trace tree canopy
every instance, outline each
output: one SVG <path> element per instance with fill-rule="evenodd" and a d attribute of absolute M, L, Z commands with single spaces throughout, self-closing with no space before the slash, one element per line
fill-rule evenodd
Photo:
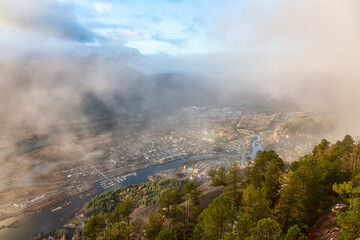
<path fill-rule="evenodd" d="M 204 209 L 199 208 L 203 197 L 198 181 L 189 182 L 182 187 L 172 181 L 167 189 L 161 188 L 161 197 L 158 211 L 152 214 L 148 220 L 149 224 L 146 234 L 148 239 L 191 239 L 195 240 L 210 239 L 219 239 L 224 240 L 283 239 L 287 240 L 306 239 L 305 231 L 317 221 L 320 215 L 337 203 L 341 203 L 348 207 L 338 210 L 337 217 L 337 222 L 342 234 L 339 239 L 360 239 L 360 184 L 359 143 L 355 142 L 348 134 L 344 139 L 333 144 L 324 139 L 308 154 L 287 166 L 277 153 L 271 150 L 259 152 L 250 167 L 246 170 L 241 170 L 236 164 L 230 169 L 220 168 L 209 173 L 214 186 L 225 185 L 225 190 L 222 195 L 216 198 Z M 111 212 L 105 213 L 101 212 L 89 219 L 83 232 L 84 239 L 130 239 L 132 228 L 130 214 L 137 201 L 123 199 Z M 109 193 L 100 198 L 107 196 L 111 199 L 114 193 Z"/>

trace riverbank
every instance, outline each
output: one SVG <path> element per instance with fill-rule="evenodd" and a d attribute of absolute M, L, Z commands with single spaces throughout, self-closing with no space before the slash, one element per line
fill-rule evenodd
<path fill-rule="evenodd" d="M 179 166 L 184 162 L 208 158 L 215 157 L 220 154 L 211 154 L 213 155 L 201 156 L 191 156 L 186 158 L 176 159 L 163 163 L 153 163 L 130 170 L 120 172 L 107 173 L 109 179 L 129 173 L 134 172 L 137 176 L 130 176 L 125 181 L 117 183 L 109 188 L 107 189 L 102 188 L 100 182 L 106 178 L 100 178 L 100 180 L 94 181 L 91 183 L 93 187 L 92 190 L 96 190 L 96 193 L 90 193 L 91 189 L 76 195 L 67 198 L 62 201 L 37 211 L 36 213 L 29 215 L 20 214 L 17 216 L 22 218 L 21 224 L 15 229 L 13 228 L 8 228 L 0 230 L 0 239 L 5 239 L 20 240 L 27 239 L 32 236 L 35 236 L 42 232 L 45 232 L 60 228 L 70 220 L 73 218 L 77 209 L 81 209 L 85 203 L 97 195 L 109 190 L 111 190 L 128 185 L 150 181 L 147 177 L 156 171 L 173 168 Z M 70 201 L 72 203 L 56 211 L 52 212 L 51 210 L 64 203 L 66 201 Z M 243 155 L 242 152 L 237 154 Z M 226 154 L 222 154 L 222 156 L 226 156 Z"/>
<path fill-rule="evenodd" d="M 193 156 L 189 155 L 179 159 L 171 159 L 165 162 L 161 163 L 156 163 L 156 162 L 136 167 L 130 170 L 123 170 L 115 169 L 104 172 L 107 177 L 102 177 L 98 179 L 87 182 L 90 187 L 85 188 L 81 191 L 71 194 L 71 192 L 62 190 L 57 193 L 49 198 L 45 198 L 35 203 L 17 211 L 9 213 L 5 213 L 0 216 L 0 222 L 5 220 L 11 218 L 24 215 L 31 215 L 53 207 L 62 202 L 74 196 L 80 195 L 84 193 L 92 190 L 95 188 L 95 184 L 100 182 L 104 180 L 104 179 L 108 179 L 123 175 L 153 166 L 166 164 L 172 162 L 192 157 Z"/>
<path fill-rule="evenodd" d="M 0 239 L 17 239 L 21 240 L 26 239 L 30 236 L 35 236 L 41 232 L 48 231 L 62 227 L 68 220 L 74 216 L 76 209 L 81 209 L 85 203 L 97 195 L 109 190 L 111 190 L 128 185 L 149 181 L 146 177 L 153 172 L 159 170 L 173 167 L 187 161 L 207 157 L 209 156 L 198 156 L 192 157 L 171 160 L 165 163 L 155 164 L 149 164 L 145 167 L 142 167 L 135 170 L 127 171 L 123 171 L 121 175 L 113 174 L 109 178 L 123 175 L 128 173 L 135 172 L 137 176 L 130 176 L 124 181 L 116 184 L 110 188 L 104 190 L 99 183 L 105 178 L 102 178 L 92 183 L 94 187 L 90 190 L 67 198 L 60 202 L 51 206 L 43 207 L 41 210 L 39 209 L 31 215 L 22 213 L 18 213 L 13 219 L 17 220 L 21 218 L 21 223 L 16 229 L 12 228 L 8 228 L 0 230 Z M 66 201 L 71 201 L 71 204 L 53 212 L 51 210 L 64 203 Z M 2 221 L 2 224 L 9 225 L 7 221 Z M 93 190 L 96 190 L 96 193 L 87 194 Z M 39 230 L 39 226 L 43 226 L 41 230 Z"/>

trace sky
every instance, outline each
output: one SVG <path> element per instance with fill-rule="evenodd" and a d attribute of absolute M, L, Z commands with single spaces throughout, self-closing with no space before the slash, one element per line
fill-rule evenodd
<path fill-rule="evenodd" d="M 221 52 L 242 53 L 261 53 L 261 54 L 297 51 L 302 51 L 309 47 L 316 47 L 320 50 L 330 46 L 322 45 L 324 38 L 329 38 L 329 45 L 339 40 L 340 45 L 351 37 L 356 41 L 358 36 L 351 36 L 358 33 L 358 17 L 359 3 L 355 0 L 314 0 L 293 1 L 279 0 L 260 1 L 232 0 L 217 1 L 213 0 L 116 0 L 108 1 L 86 0 L 24 0 L 20 2 L 0 0 L 0 57 L 43 51 L 71 51 L 75 49 L 87 51 L 98 48 L 113 49 L 122 46 L 138 49 L 143 55 L 164 54 L 177 56 L 182 55 L 217 53 Z"/>
<path fill-rule="evenodd" d="M 254 54 L 291 53 L 314 47 L 318 49 L 330 47 L 323 44 L 324 38 L 329 38 L 329 46 L 338 40 L 343 42 L 359 32 L 357 28 L 359 3 L 355 0 L 314 0 L 293 1 L 279 0 L 260 1 L 232 0 L 217 1 L 213 0 L 116 0 L 108 1 L 86 0 L 24 0 L 20 2 L 0 0 L 0 57 L 20 55 L 28 53 L 50 51 L 92 51 L 96 49 L 115 49 L 123 46 L 138 49 L 143 55 L 165 54 L 175 56 L 197 54 L 227 53 Z M 339 36 L 334 36 L 336 30 Z"/>
<path fill-rule="evenodd" d="M 0 22 L 1 50 L 14 49 L 21 51 L 38 50 L 47 48 L 66 49 L 75 47 L 98 46 L 123 46 L 135 48 L 144 54 L 164 54 L 177 55 L 219 52 L 226 50 L 226 45 L 218 42 L 211 26 L 214 20 L 234 6 L 238 8 L 242 1 L 228 1 L 202 0 L 132 0 L 110 1 L 76 0 L 72 1 L 64 0 L 25 0 L 20 2 L 1 0 L 0 5 Z"/>
<path fill-rule="evenodd" d="M 251 43 L 258 38 L 259 25 L 265 24 L 269 15 L 280 10 L 286 4 L 285 0 L 260 1 L 232 0 L 219 1 L 213 0 L 116 0 L 108 1 L 86 0 L 24 0 L 20 2 L 0 0 L 0 57 L 11 56 L 44 51 L 70 51 L 74 49 L 88 51 L 98 48 L 115 48 L 122 46 L 138 49 L 143 55 L 164 54 L 177 56 L 182 55 L 227 52 L 240 52 L 248 51 Z M 276 43 L 265 47 L 271 50 L 276 49 L 281 45 Z"/>
<path fill-rule="evenodd" d="M 35 84 L 28 84 L 29 88 L 45 86 L 46 81 L 51 82 L 42 92 L 46 95 L 50 90 L 58 89 L 58 77 L 65 73 L 76 77 L 88 92 L 88 77 L 93 82 L 91 91 L 99 91 L 100 86 L 111 90 L 113 85 L 106 86 L 106 81 L 110 74 L 120 85 L 124 83 L 125 75 L 110 66 L 113 62 L 108 56 L 118 51 L 133 50 L 141 56 L 135 61 L 127 64 L 148 76 L 161 73 L 178 73 L 209 81 L 224 99 L 237 99 L 241 93 L 253 93 L 287 99 L 300 104 L 306 108 L 331 109 L 360 108 L 360 96 L 358 92 L 360 85 L 360 70 L 358 66 L 360 59 L 360 1 L 356 0 L 173 0 L 116 0 L 109 1 L 87 0 L 30 0 L 14 1 L 0 0 L 0 67 L 4 65 L 5 69 L 0 72 L 0 91 L 10 102 L 8 94 L 24 89 L 21 93 L 15 95 L 14 105 L 27 101 L 23 94 L 34 93 L 31 97 L 36 98 L 40 105 L 47 101 L 35 94 L 39 89 L 28 90 L 21 85 L 14 84 L 13 70 L 9 71 L 5 65 L 13 64 L 10 69 L 20 69 L 27 66 L 26 74 Z M 94 56 L 106 56 L 101 60 L 95 59 L 87 65 L 87 58 Z M 75 52 L 84 57 L 81 63 L 73 57 Z M 79 86 L 68 85 L 75 94 Z M 69 99 L 60 92 L 59 92 L 59 99 Z M 61 79 L 64 83 L 73 79 Z M 0 106 L 6 102 L 0 101 Z M 64 106 L 72 105 L 67 102 Z"/>

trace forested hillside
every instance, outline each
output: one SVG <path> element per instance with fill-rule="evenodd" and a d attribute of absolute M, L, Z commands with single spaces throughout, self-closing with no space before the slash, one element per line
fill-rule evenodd
<path fill-rule="evenodd" d="M 224 185 L 226 190 L 203 210 L 199 207 L 203 197 L 197 182 L 190 182 L 181 189 L 177 186 L 171 190 L 167 190 L 160 202 L 159 210 L 150 216 L 146 233 L 142 235 L 136 234 L 133 230 L 134 226 L 131 221 L 130 214 L 134 207 L 135 198 L 131 197 L 121 202 L 118 206 L 107 213 L 102 212 L 93 217 L 87 222 L 83 233 L 84 239 L 140 239 L 145 237 L 150 240 L 161 239 L 196 239 L 245 239 L 249 240 L 262 239 L 307 239 L 309 235 L 307 231 L 318 219 L 322 214 L 336 204 L 341 203 L 345 206 L 337 212 L 337 223 L 341 231 L 340 239 L 360 239 L 360 145 L 354 141 L 352 137 L 348 135 L 341 141 L 331 144 L 326 140 L 322 140 L 311 152 L 291 164 L 286 164 L 275 151 L 269 151 L 259 152 L 245 173 L 236 166 L 228 171 L 222 168 L 209 173 L 214 185 Z M 96 205 L 101 196 L 96 200 L 92 200 L 92 208 Z"/>
<path fill-rule="evenodd" d="M 159 203 L 166 191 L 175 188 L 182 188 L 186 183 L 182 181 L 166 179 L 153 182 L 145 182 L 145 183 L 129 185 L 112 191 L 108 191 L 101 194 L 95 197 L 84 205 L 83 211 L 87 217 L 93 216 L 101 212 L 101 211 L 107 213 L 112 212 L 120 202 L 124 201 L 126 199 L 132 199 L 134 206 L 145 205 L 149 205 Z"/>

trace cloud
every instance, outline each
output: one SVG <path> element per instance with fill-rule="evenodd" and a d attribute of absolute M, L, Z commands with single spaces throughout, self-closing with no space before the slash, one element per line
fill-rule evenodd
<path fill-rule="evenodd" d="M 205 51 L 224 49 L 229 52 L 222 54 L 213 54 L 193 55 L 169 58 L 165 57 L 148 58 L 141 68 L 148 72 L 160 72 L 173 71 L 212 75 L 219 80 L 219 84 L 229 96 L 237 97 L 239 91 L 250 87 L 259 92 L 281 97 L 289 97 L 305 106 L 329 107 L 334 106 L 338 108 L 355 105 L 359 102 L 356 91 L 359 87 L 360 72 L 355 64 L 360 61 L 360 23 L 360 4 L 355 0 L 342 1 L 338 0 L 294 0 L 290 2 L 283 0 L 272 0 L 265 3 L 259 0 L 247 1 L 235 1 L 223 2 L 215 9 L 214 4 L 194 5 L 187 12 L 185 6 L 171 8 L 176 14 L 172 15 L 156 11 L 159 5 L 153 4 L 151 11 L 140 3 L 125 6 L 113 4 L 119 19 L 111 19 L 115 30 L 110 29 L 107 34 L 109 43 L 112 40 L 122 45 L 138 48 L 146 54 L 163 52 L 177 54 Z M 26 11 L 20 11 L 25 6 L 7 3 L 10 6 L 16 6 L 17 17 L 32 15 L 28 9 L 44 9 L 39 6 L 25 7 Z M 8 11 L 0 10 L 2 20 L 14 19 L 5 16 L 15 11 L 7 7 Z M 67 14 L 72 11 L 68 9 L 70 5 L 63 3 L 53 3 L 57 6 L 67 6 Z M 130 18 L 139 10 L 142 19 Z M 105 28 L 107 21 L 99 22 L 99 28 Z M 80 26 L 73 11 L 70 17 Z M 156 15 L 157 23 L 152 20 L 151 15 Z M 128 21 L 122 21 L 125 14 Z M 53 4 L 42 0 L 41 3 Z M 42 17 L 44 11 L 38 11 Z M 116 25 L 119 21 L 122 25 Z"/>
<path fill-rule="evenodd" d="M 268 95 L 283 99 L 289 99 L 305 109 L 343 110 L 352 108 L 360 109 L 360 95 L 356 93 L 360 87 L 360 71 L 357 64 L 360 60 L 360 5 L 359 1 L 353 0 L 342 1 L 338 0 L 295 0 L 291 1 L 279 0 L 264 1 L 255 0 L 251 1 L 230 1 L 218 7 L 216 13 L 212 13 L 205 8 L 197 17 L 201 20 L 200 30 L 206 34 L 206 38 L 202 39 L 196 47 L 203 45 L 209 46 L 216 50 L 223 48 L 225 52 L 174 56 L 159 55 L 144 59 L 136 65 L 145 72 L 164 72 L 164 71 L 193 73 L 205 75 L 217 80 L 217 88 L 225 98 L 236 99 L 244 92 Z M 145 42 L 139 47 L 150 48 L 160 46 L 166 53 L 167 48 L 174 49 L 172 44 L 154 42 L 148 46 Z M 176 47 L 187 50 L 194 47 L 194 38 Z M 165 36 L 160 34 L 155 36 L 159 42 Z"/>
<path fill-rule="evenodd" d="M 139 33 L 138 30 L 128 30 L 130 29 L 124 31 L 124 35 L 127 37 L 125 38 L 132 39 L 130 38 L 135 39 L 139 37 Z"/>
<path fill-rule="evenodd" d="M 152 36 L 152 39 L 157 41 L 169 43 L 176 45 L 178 45 L 183 43 L 187 40 L 184 38 L 169 38 L 165 37 L 160 34 L 156 34 Z"/>
<path fill-rule="evenodd" d="M 230 85 L 232 91 L 246 87 L 250 85 L 255 86 L 256 91 L 280 97 L 287 97 L 307 108 L 335 109 L 360 108 L 360 98 L 355 89 L 359 89 L 360 70 L 355 64 L 360 61 L 360 14 L 360 1 L 352 0 L 343 1 L 339 0 L 295 0 L 291 1 L 279 0 L 264 1 L 254 0 L 252 1 L 233 1 L 223 5 L 216 14 L 209 17 L 204 15 L 199 16 L 208 26 L 206 30 L 207 40 L 213 46 L 219 45 L 224 47 L 228 53 L 218 57 L 218 60 L 212 60 L 215 64 L 220 79 L 229 79 L 224 85 Z"/>
<path fill-rule="evenodd" d="M 111 3 L 95 2 L 93 6 L 95 11 L 96 11 L 101 14 L 103 14 L 111 11 L 112 7 L 112 4 Z"/>
<path fill-rule="evenodd" d="M 79 20 L 76 15 L 77 6 L 73 4 L 62 2 L 46 0 L 27 0 L 21 2 L 21 4 L 11 1 L 4 1 L 0 2 L 0 26 L 7 28 L 13 28 L 23 31 L 32 31 L 47 37 L 52 37 L 79 42 L 95 42 L 96 40 L 101 38 L 98 34 L 85 27 Z"/>

